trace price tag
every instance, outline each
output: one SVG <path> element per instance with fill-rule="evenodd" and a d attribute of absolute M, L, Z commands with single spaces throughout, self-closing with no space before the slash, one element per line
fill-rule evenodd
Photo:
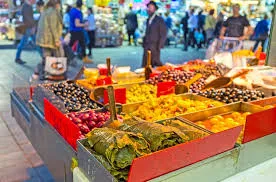
<path fill-rule="evenodd" d="M 172 81 L 174 82 L 161 82 L 157 84 L 157 97 L 160 97 L 162 95 L 167 95 L 175 93 L 175 90 L 176 82 Z"/>
<path fill-rule="evenodd" d="M 179 67 L 175 67 L 174 70 L 178 70 L 182 71 L 183 69 L 181 66 Z"/>
<path fill-rule="evenodd" d="M 115 97 L 115 99 L 116 103 L 125 104 L 126 102 L 126 88 L 116 88 L 118 89 L 114 89 Z M 104 90 L 104 104 L 108 104 L 109 101 L 108 96 L 107 90 Z"/>
<path fill-rule="evenodd" d="M 112 78 L 110 77 L 103 77 L 105 78 L 100 78 L 96 80 L 96 85 L 99 86 L 104 85 L 108 85 L 112 84 Z"/>

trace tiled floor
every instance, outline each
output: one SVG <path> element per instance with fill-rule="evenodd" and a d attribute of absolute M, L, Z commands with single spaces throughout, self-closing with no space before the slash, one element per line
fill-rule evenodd
<path fill-rule="evenodd" d="M 34 68 L 40 59 L 37 52 L 33 51 L 24 51 L 21 58 L 28 63 L 24 66 L 18 65 L 14 63 L 15 50 L 11 43 L 6 41 L 0 41 L 0 182 L 22 182 L 20 181 L 36 182 L 53 181 L 49 172 L 25 135 L 19 126 L 11 115 L 10 106 L 10 98 L 9 94 L 14 86 L 28 84 L 29 77 L 32 73 Z M 112 57 L 112 64 L 120 66 L 124 65 L 128 65 L 135 69 L 140 67 L 142 56 L 142 48 L 138 47 L 126 47 L 122 48 L 95 49 L 94 53 L 94 64 L 88 66 L 93 67 L 100 63 L 104 63 L 106 57 Z M 204 57 L 204 50 L 197 52 L 196 51 L 184 52 L 180 48 L 176 49 L 168 48 L 162 52 L 162 59 L 175 63 L 181 63 L 188 60 L 197 58 Z"/>

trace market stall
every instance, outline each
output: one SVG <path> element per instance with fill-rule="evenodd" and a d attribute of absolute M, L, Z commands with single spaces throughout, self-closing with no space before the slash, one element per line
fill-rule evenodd
<path fill-rule="evenodd" d="M 35 85 L 22 84 L 11 92 L 12 113 L 51 172 L 56 181 L 131 181 L 159 181 L 170 180 L 219 181 L 259 164 L 276 156 L 275 134 L 276 130 L 276 100 L 274 96 L 276 88 L 275 78 L 270 74 L 275 72 L 275 68 L 258 65 L 260 61 L 254 61 L 245 55 L 236 52 L 240 57 L 244 56 L 247 58 L 238 60 L 242 62 L 247 61 L 244 67 L 229 68 L 212 60 L 205 61 L 197 60 L 179 65 L 166 64 L 165 66 L 152 69 L 150 75 L 142 69 L 131 72 L 128 67 L 114 68 L 108 58 L 106 65 L 100 65 L 96 68 L 84 70 L 84 78 L 79 80 L 72 80 L 56 83 L 43 83 Z M 251 78 L 257 74 L 259 79 Z M 249 67 L 250 62 L 256 66 Z M 146 81 L 144 76 L 150 76 Z"/>

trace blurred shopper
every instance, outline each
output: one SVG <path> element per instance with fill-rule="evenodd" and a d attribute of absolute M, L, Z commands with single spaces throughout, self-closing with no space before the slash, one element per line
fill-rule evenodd
<path fill-rule="evenodd" d="M 222 12 L 221 11 L 217 17 L 215 28 L 214 34 L 216 38 L 219 38 L 222 26 L 223 26 L 224 18 L 224 16 Z"/>
<path fill-rule="evenodd" d="M 252 32 L 252 29 L 247 18 L 243 16 L 240 15 L 240 6 L 239 4 L 235 4 L 234 6 L 233 4 L 233 16 L 228 18 L 223 24 L 220 35 L 221 40 L 222 38 L 223 40 L 224 36 L 229 37 L 236 37 L 240 39 L 238 40 L 244 40 L 248 38 Z"/>
<path fill-rule="evenodd" d="M 37 12 L 41 14 L 42 13 L 44 8 L 44 4 L 45 4 L 43 0 L 39 0 L 36 2 L 36 6 Z"/>
<path fill-rule="evenodd" d="M 185 17 L 182 18 L 181 22 L 183 33 L 184 49 L 182 50 L 187 51 L 188 49 L 188 36 L 189 30 L 188 26 L 189 14 L 190 13 L 186 12 Z"/>
<path fill-rule="evenodd" d="M 69 14 L 72 8 L 70 5 L 67 5 L 65 13 L 63 17 L 63 25 L 66 33 L 68 33 L 70 29 L 69 30 L 70 26 L 70 14 Z"/>
<path fill-rule="evenodd" d="M 28 42 L 28 40 L 31 36 L 32 41 L 36 42 L 35 41 L 36 22 L 34 19 L 33 14 L 34 14 L 32 5 L 36 3 L 36 1 L 34 0 L 25 0 L 25 2 L 22 6 L 21 12 L 23 17 L 24 31 L 24 33 L 21 39 L 19 45 L 18 43 L 16 55 L 15 62 L 19 64 L 25 64 L 26 62 L 21 60 L 21 54 L 23 49 L 26 45 Z M 36 47 L 39 53 L 40 53 L 40 49 L 37 47 Z"/>
<path fill-rule="evenodd" d="M 167 29 L 167 31 L 168 35 L 170 31 L 173 33 L 172 28 L 173 24 L 173 20 L 170 16 L 170 13 L 168 12 L 165 13 L 165 18 L 164 19 Z M 167 37 L 166 44 L 166 45 L 170 45 L 170 41 L 169 37 Z"/>
<path fill-rule="evenodd" d="M 264 15 L 264 19 L 258 22 L 257 26 L 255 28 L 254 32 L 253 39 L 257 41 L 256 42 L 254 46 L 254 49 L 252 50 L 256 51 L 260 42 L 261 42 L 262 48 L 263 50 L 264 48 L 266 39 L 268 38 L 269 31 L 269 27 L 268 16 L 266 15 Z"/>
<path fill-rule="evenodd" d="M 204 27 L 206 34 L 206 42 L 208 46 L 209 44 L 213 39 L 214 37 L 215 28 L 216 24 L 216 20 L 214 16 L 214 11 L 215 13 L 214 9 L 212 9 L 209 11 L 209 15 L 206 18 L 205 24 Z"/>
<path fill-rule="evenodd" d="M 92 47 L 94 47 L 95 43 L 95 33 L 96 27 L 94 14 L 92 8 L 88 8 L 88 15 L 87 19 L 88 25 L 87 30 L 89 39 L 89 43 L 88 46 L 89 52 L 88 56 L 92 56 Z"/>
<path fill-rule="evenodd" d="M 198 21 L 198 31 L 202 33 L 204 36 L 204 43 L 206 38 L 206 33 L 204 28 L 206 17 L 203 13 L 203 10 L 202 10 L 198 13 L 197 17 Z M 197 44 L 200 45 L 201 48 L 201 44 Z"/>
<path fill-rule="evenodd" d="M 136 13 L 133 10 L 131 5 L 129 8 L 129 12 L 126 16 L 125 19 L 126 29 L 127 29 L 129 45 L 131 45 L 131 37 L 133 37 L 133 40 L 136 47 L 137 44 L 135 34 L 135 32 L 138 27 L 138 22 Z"/>
<path fill-rule="evenodd" d="M 167 35 L 167 30 L 166 25 L 163 18 L 157 15 L 156 11 L 158 10 L 158 6 L 157 5 L 154 1 L 150 1 L 147 5 L 149 17 L 147 21 L 146 33 L 144 38 L 143 41 L 143 45 L 144 51 L 142 67 L 145 67 L 147 62 L 147 51 L 150 50 L 152 55 L 152 65 L 153 67 L 157 66 L 161 66 L 163 65 L 161 61 L 160 60 L 160 50 L 163 48 L 166 41 Z"/>
<path fill-rule="evenodd" d="M 194 14 L 195 10 L 193 9 L 191 9 L 190 14 L 188 21 L 189 35 L 189 39 L 188 44 L 191 45 L 192 48 L 194 48 L 196 43 L 195 37 L 194 35 L 195 31 L 198 27 L 198 17 L 195 15 Z"/>
<path fill-rule="evenodd" d="M 42 54 L 43 58 L 42 63 L 42 68 L 38 69 L 36 72 L 38 71 L 40 75 L 42 81 L 44 78 L 44 68 L 46 57 L 48 57 L 52 56 L 56 57 L 58 56 L 61 44 L 60 40 L 62 35 L 62 18 L 59 10 L 60 0 L 45 0 L 45 8 L 41 16 L 38 24 L 38 28 L 36 36 L 36 44 L 42 48 Z"/>
<path fill-rule="evenodd" d="M 92 60 L 89 59 L 86 54 L 86 45 L 85 41 L 84 28 L 88 27 L 88 23 L 84 23 L 83 18 L 83 14 L 81 11 L 82 6 L 83 4 L 82 0 L 77 0 L 76 5 L 76 7 L 72 8 L 69 13 L 70 15 L 70 29 L 71 37 L 70 46 L 72 47 L 77 40 L 81 48 L 81 56 L 83 60 L 84 63 L 92 63 Z"/>

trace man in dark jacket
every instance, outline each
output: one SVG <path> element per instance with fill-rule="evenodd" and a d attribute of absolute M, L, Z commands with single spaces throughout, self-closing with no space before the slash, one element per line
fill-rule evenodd
<path fill-rule="evenodd" d="M 189 14 L 190 13 L 186 12 L 185 17 L 182 18 L 181 22 L 183 33 L 184 45 L 184 49 L 182 50 L 187 51 L 188 49 L 188 36 L 189 30 L 188 26 Z"/>
<path fill-rule="evenodd" d="M 130 11 L 126 16 L 125 18 L 125 22 L 127 30 L 129 42 L 129 45 L 131 45 L 131 37 L 132 35 L 135 44 L 136 46 L 135 31 L 138 27 L 137 15 L 132 11 L 132 7 L 129 7 Z"/>
<path fill-rule="evenodd" d="M 166 25 L 163 18 L 157 15 L 156 12 L 158 8 L 157 4 L 153 1 L 151 1 L 147 4 L 149 17 L 147 21 L 146 33 L 144 38 L 143 41 L 143 45 L 144 51 L 142 67 L 145 67 L 147 60 L 147 51 L 150 50 L 151 52 L 152 58 L 152 62 L 151 63 L 153 67 L 158 66 L 162 66 L 162 62 L 160 60 L 160 52 L 161 48 L 163 48 L 166 41 L 167 35 L 167 30 Z"/>

